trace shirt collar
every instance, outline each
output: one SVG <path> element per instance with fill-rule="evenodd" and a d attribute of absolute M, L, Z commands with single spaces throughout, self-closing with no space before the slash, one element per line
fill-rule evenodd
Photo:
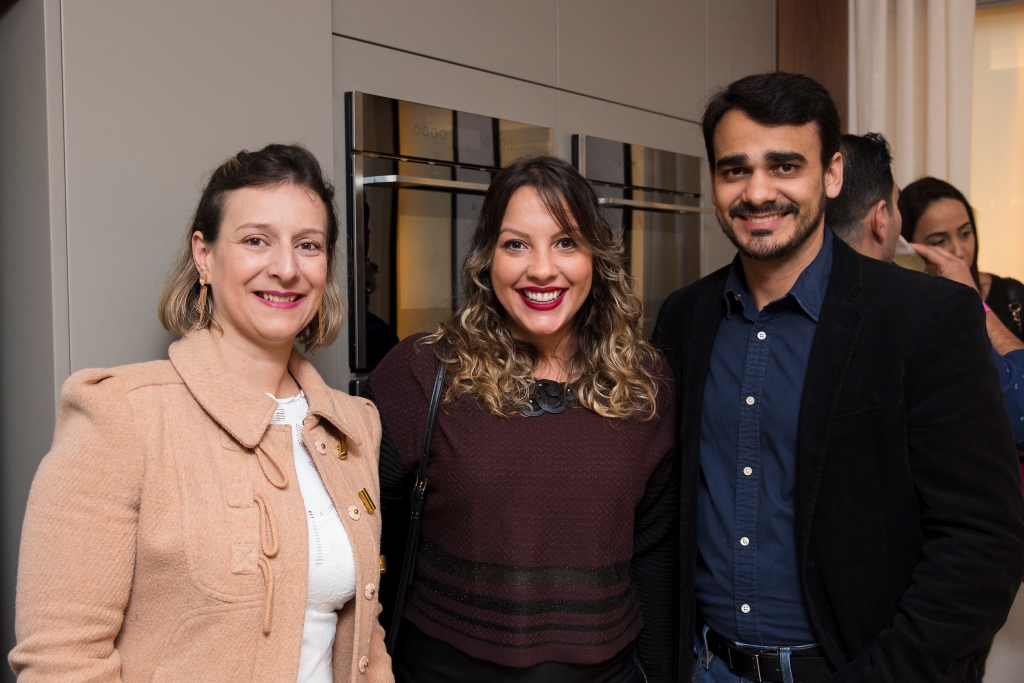
<path fill-rule="evenodd" d="M 802 272 L 788 293 L 776 301 L 781 301 L 791 297 L 811 319 L 817 322 L 825 296 L 832 267 L 832 231 L 826 226 L 824 230 L 823 242 L 818 253 L 813 260 Z M 727 318 L 731 317 L 732 306 L 739 305 L 751 320 L 757 316 L 756 307 L 747 289 L 740 256 L 737 254 L 732 263 L 726 280 L 724 292 Z"/>

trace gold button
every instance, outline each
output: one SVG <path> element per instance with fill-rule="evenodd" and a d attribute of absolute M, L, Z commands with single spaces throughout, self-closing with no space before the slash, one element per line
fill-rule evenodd
<path fill-rule="evenodd" d="M 373 514 L 373 513 L 376 508 L 376 506 L 373 501 L 369 494 L 364 487 L 358 494 L 366 509 L 369 514 Z"/>

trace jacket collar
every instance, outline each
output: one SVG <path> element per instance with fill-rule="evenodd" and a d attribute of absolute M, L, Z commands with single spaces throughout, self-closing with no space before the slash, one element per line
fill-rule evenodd
<path fill-rule="evenodd" d="M 170 361 L 189 391 L 205 412 L 243 446 L 250 449 L 255 448 L 263 438 L 277 405 L 276 401 L 242 378 L 230 373 L 221 361 L 209 331 L 204 329 L 191 332 L 168 348 Z M 310 363 L 297 350 L 293 349 L 288 366 L 289 371 L 305 394 L 311 415 L 325 419 L 357 445 L 359 430 L 344 417 L 340 416 L 330 390 Z"/>

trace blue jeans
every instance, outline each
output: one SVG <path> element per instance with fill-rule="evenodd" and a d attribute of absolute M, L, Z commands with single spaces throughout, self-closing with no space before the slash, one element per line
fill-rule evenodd
<path fill-rule="evenodd" d="M 728 663 L 708 651 L 704 637 L 694 634 L 694 668 L 692 674 L 692 683 L 750 683 L 750 679 L 733 673 L 728 667 Z M 790 662 L 790 655 L 793 650 L 804 649 L 813 645 L 788 648 L 764 648 L 773 651 L 777 650 L 782 660 L 784 683 L 795 683 Z M 756 650 L 758 646 L 739 644 Z M 704 626 L 705 636 L 709 627 Z"/>

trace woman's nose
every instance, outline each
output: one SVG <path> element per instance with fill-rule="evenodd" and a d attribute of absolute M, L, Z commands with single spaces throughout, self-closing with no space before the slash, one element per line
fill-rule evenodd
<path fill-rule="evenodd" d="M 282 243 L 275 246 L 272 251 L 270 265 L 267 273 L 282 280 L 289 280 L 295 276 L 296 270 L 295 255 L 290 245 Z"/>
<path fill-rule="evenodd" d="M 546 280 L 552 278 L 556 273 L 556 268 L 552 256 L 544 250 L 538 250 L 533 253 L 528 269 L 527 275 L 537 280 Z"/>

